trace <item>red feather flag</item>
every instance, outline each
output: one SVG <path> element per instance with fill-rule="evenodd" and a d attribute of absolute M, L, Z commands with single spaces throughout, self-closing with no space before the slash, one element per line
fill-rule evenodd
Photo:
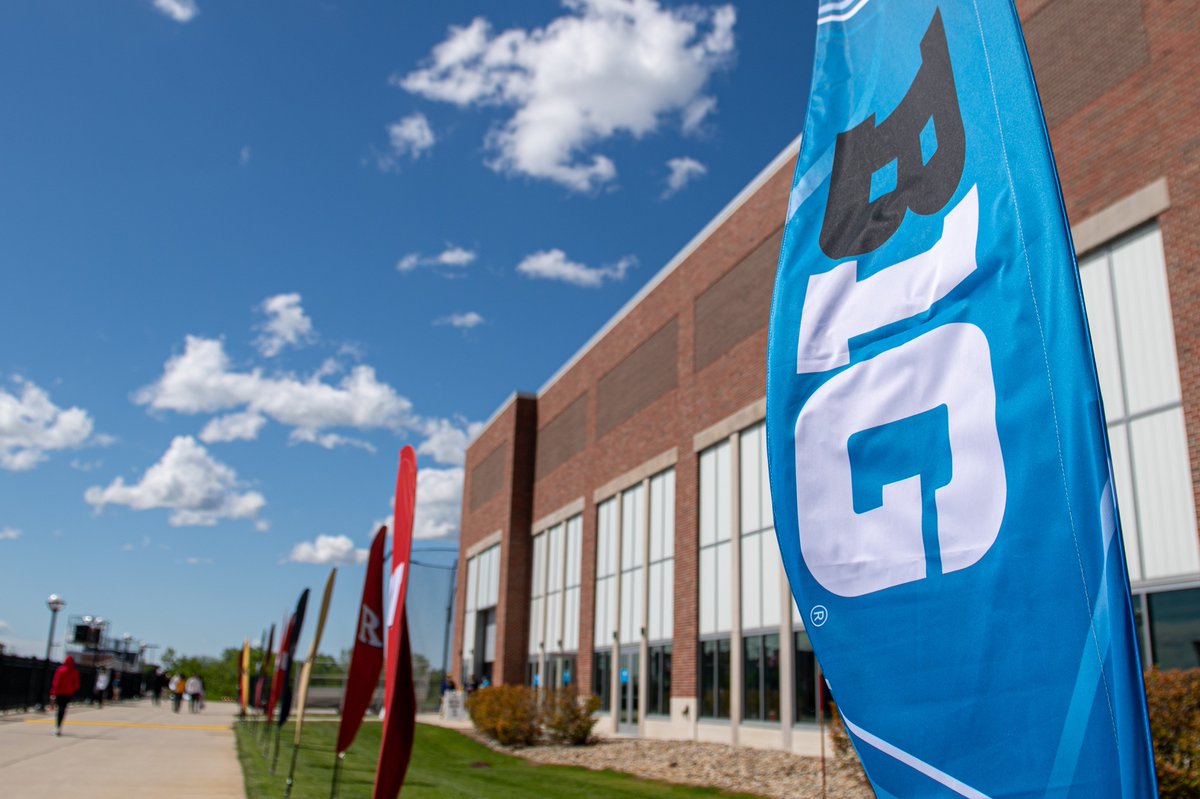
<path fill-rule="evenodd" d="M 411 755 L 415 730 L 415 695 L 412 680 L 412 662 L 406 621 L 405 604 L 411 553 L 413 517 L 415 505 L 417 467 L 415 453 L 410 445 L 401 450 L 396 489 L 393 528 L 393 561 L 387 609 L 387 661 L 384 726 L 373 794 L 373 799 L 395 799 L 402 787 Z"/>
<path fill-rule="evenodd" d="M 266 719 L 269 725 L 272 721 L 273 713 L 279 698 L 284 679 L 283 665 L 286 659 L 285 653 L 288 642 L 291 637 L 294 617 L 289 616 L 282 628 L 283 632 L 280 639 L 279 650 L 275 659 L 275 669 L 270 688 L 269 697 L 266 709 Z"/>
<path fill-rule="evenodd" d="M 356 637 L 347 678 L 336 748 L 336 752 L 340 754 L 348 750 L 356 736 L 376 689 L 384 658 L 383 600 L 383 566 L 387 527 L 381 526 L 374 539 L 370 550 L 356 631 Z"/>

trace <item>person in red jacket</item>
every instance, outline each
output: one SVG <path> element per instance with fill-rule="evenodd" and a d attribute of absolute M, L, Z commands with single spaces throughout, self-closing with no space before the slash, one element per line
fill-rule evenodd
<path fill-rule="evenodd" d="M 50 699 L 57 704 L 55 735 L 60 736 L 63 722 L 68 704 L 80 688 L 80 676 L 73 657 L 68 655 L 63 663 L 55 672 L 51 686 Z"/>

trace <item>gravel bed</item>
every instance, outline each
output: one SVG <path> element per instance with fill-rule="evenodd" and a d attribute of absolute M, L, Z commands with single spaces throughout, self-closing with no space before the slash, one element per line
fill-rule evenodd
<path fill-rule="evenodd" d="M 818 758 L 802 757 L 776 750 L 766 750 L 692 741 L 672 741 L 641 739 L 604 739 L 593 745 L 580 747 L 552 745 L 509 748 L 498 745 L 471 730 L 470 735 L 496 750 L 539 763 L 576 766 L 597 770 L 608 769 L 668 782 L 713 787 L 778 799 L 822 799 L 821 764 Z M 838 770 L 831 754 L 826 760 L 826 789 L 824 795 L 827 799 L 873 799 L 873 792 L 850 772 Z"/>

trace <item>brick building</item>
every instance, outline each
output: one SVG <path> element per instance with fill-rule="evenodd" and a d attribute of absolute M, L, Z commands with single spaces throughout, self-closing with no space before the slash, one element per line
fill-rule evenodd
<path fill-rule="evenodd" d="M 535 394 L 514 394 L 493 416 L 467 452 L 453 670 L 462 677 L 487 675 L 494 683 L 573 684 L 603 697 L 601 731 L 815 751 L 817 669 L 779 562 L 765 473 L 764 410 L 767 321 L 797 143 L 793 142 Z M 1160 0 L 1018 0 L 1072 224 L 1108 420 L 1130 572 L 1145 662 L 1170 667 L 1200 666 L 1200 550 L 1196 514 L 1200 467 L 1200 125 L 1200 16 L 1194 3 Z"/>

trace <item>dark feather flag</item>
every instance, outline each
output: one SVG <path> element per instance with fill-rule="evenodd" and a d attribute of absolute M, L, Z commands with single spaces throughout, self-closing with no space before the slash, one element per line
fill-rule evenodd
<path fill-rule="evenodd" d="M 339 754 L 348 750 L 355 738 L 376 689 L 384 658 L 383 597 L 383 563 L 387 532 L 387 526 L 381 526 L 372 543 L 368 560 L 359 617 L 357 622 L 355 642 L 346 683 L 336 749 Z"/>
<path fill-rule="evenodd" d="M 304 619 L 309 591 L 306 587 L 299 598 L 286 641 L 286 647 L 281 665 L 281 678 L 282 684 L 280 690 L 279 723 L 281 727 L 287 721 L 292 703 L 292 666 Z"/>
<path fill-rule="evenodd" d="M 269 635 L 267 635 L 262 649 L 255 689 L 255 707 L 265 711 L 269 695 L 264 697 L 264 687 L 268 680 L 271 655 L 274 643 L 275 626 L 272 622 Z"/>
<path fill-rule="evenodd" d="M 373 795 L 373 799 L 394 799 L 402 787 L 411 755 L 415 728 L 415 696 L 412 681 L 412 663 L 404 608 L 411 552 L 417 469 L 415 452 L 409 445 L 401 451 L 396 488 L 393 527 L 393 564 L 389 587 L 387 611 L 387 660 L 384 727 Z"/>
<path fill-rule="evenodd" d="M 266 710 L 266 718 L 269 724 L 274 717 L 274 710 L 278 702 L 283 681 L 282 667 L 285 660 L 284 654 L 294 621 L 294 616 L 289 616 L 285 621 L 281 629 L 281 634 L 278 651 L 276 654 Z"/>

